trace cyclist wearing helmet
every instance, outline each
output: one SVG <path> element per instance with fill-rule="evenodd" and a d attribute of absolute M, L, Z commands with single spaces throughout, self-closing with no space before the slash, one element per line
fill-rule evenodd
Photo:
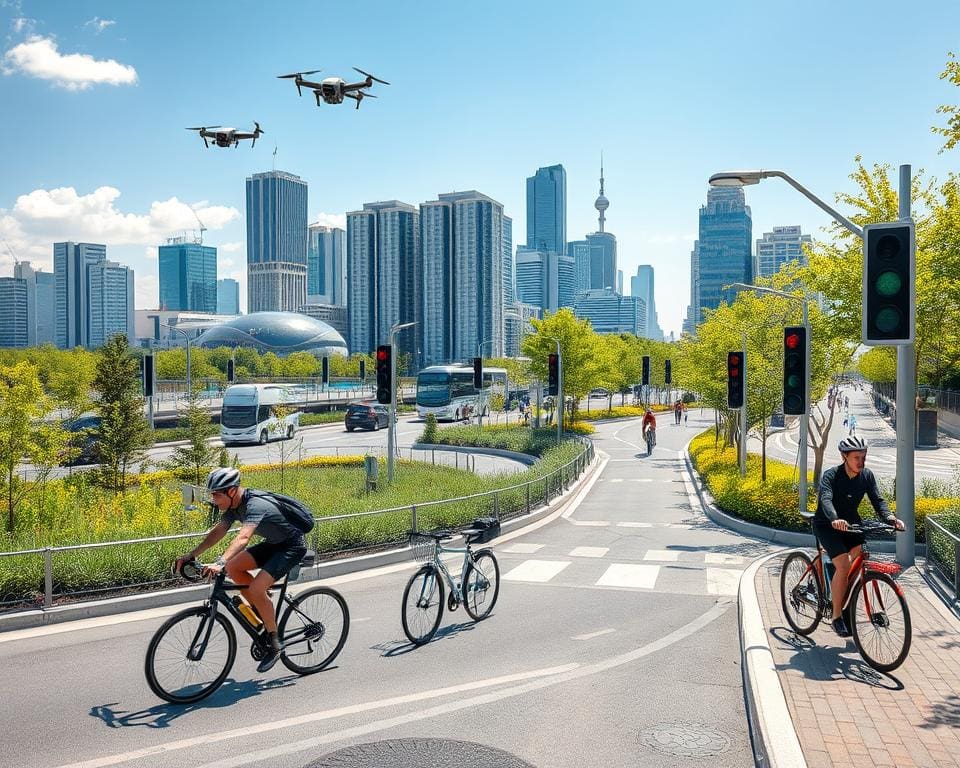
<path fill-rule="evenodd" d="M 832 600 L 832 626 L 839 636 L 847 638 L 851 634 L 842 616 L 842 604 L 846 589 L 850 565 L 860 553 L 863 535 L 847 532 L 848 525 L 862 522 L 857 510 L 865 494 L 868 497 L 878 517 L 901 532 L 905 525 L 891 513 L 879 491 L 874 473 L 865 467 L 867 444 L 858 435 L 842 438 L 837 446 L 844 460 L 842 464 L 825 470 L 820 479 L 818 505 L 813 521 L 813 528 L 821 544 L 831 558 L 835 571 L 830 584 Z"/>
<path fill-rule="evenodd" d="M 289 521 L 280 509 L 263 496 L 254 495 L 240 485 L 240 471 L 234 468 L 218 468 L 210 472 L 206 486 L 213 502 L 222 514 L 221 520 L 209 531 L 203 541 L 188 554 L 176 559 L 175 568 L 178 573 L 183 563 L 194 559 L 225 537 L 234 522 L 240 522 L 241 528 L 222 556 L 206 568 L 205 574 L 219 574 L 223 569 L 236 584 L 248 585 L 244 596 L 252 604 L 269 634 L 271 650 L 258 664 L 258 671 L 262 673 L 272 668 L 278 659 L 280 652 L 274 608 L 267 590 L 301 560 L 307 551 L 303 533 Z M 248 548 L 244 548 L 255 533 L 264 540 Z M 249 572 L 260 569 L 255 577 Z"/>
<path fill-rule="evenodd" d="M 651 409 L 648 407 L 645 412 L 642 422 L 642 432 L 645 436 L 648 429 L 655 431 L 657 427 L 657 423 L 656 418 Z"/>

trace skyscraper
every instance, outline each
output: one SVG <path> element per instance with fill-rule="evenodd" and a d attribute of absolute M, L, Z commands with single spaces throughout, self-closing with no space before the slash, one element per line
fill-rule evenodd
<path fill-rule="evenodd" d="M 646 324 L 646 305 L 639 296 L 624 296 L 608 288 L 591 290 L 577 296 L 574 309 L 575 315 L 579 318 L 589 320 L 596 333 L 628 333 L 639 335 Z"/>
<path fill-rule="evenodd" d="M 90 346 L 89 267 L 106 260 L 106 246 L 101 244 L 62 242 L 54 244 L 54 266 L 56 297 L 56 345 L 61 348 L 72 348 L 76 346 Z"/>
<path fill-rule="evenodd" d="M 226 315 L 240 315 L 239 292 L 239 284 L 236 280 L 229 278 L 225 278 L 217 281 L 217 314 Z"/>
<path fill-rule="evenodd" d="M 659 341 L 664 337 L 659 325 L 656 310 L 654 284 L 654 268 L 650 265 L 639 265 L 637 275 L 631 277 L 631 295 L 641 298 L 645 302 L 646 311 L 645 315 L 646 325 L 639 333 L 639 335 Z"/>
<path fill-rule="evenodd" d="M 14 277 L 26 280 L 27 300 L 28 346 L 47 344 L 56 344 L 56 282 L 54 274 L 33 269 L 29 261 L 15 263 Z M 5 315 L 0 311 L 0 318 Z"/>
<path fill-rule="evenodd" d="M 515 298 L 515 268 L 513 256 L 513 235 L 512 218 L 504 214 L 503 219 L 503 263 L 504 299 L 505 305 L 509 305 L 513 303 Z"/>
<path fill-rule="evenodd" d="M 101 261 L 89 266 L 89 347 L 95 349 L 101 346 L 116 334 L 125 334 L 131 344 L 135 337 L 134 298 L 134 274 L 131 268 L 109 261 Z"/>
<path fill-rule="evenodd" d="M 28 346 L 28 317 L 27 280 L 16 277 L 0 277 L 0 316 L 2 320 L 0 324 L 0 348 L 8 347 L 21 348 Z"/>
<path fill-rule="evenodd" d="M 308 223 L 307 218 L 307 183 L 297 176 L 283 171 L 272 171 L 253 175 L 246 180 L 247 255 L 248 267 L 248 311 L 294 311 L 306 302 L 307 288 Z"/>
<path fill-rule="evenodd" d="M 777 273 L 784 264 L 793 261 L 797 261 L 802 265 L 807 265 L 807 257 L 802 244 L 812 244 L 812 237 L 801 233 L 800 225 L 794 226 L 775 226 L 772 232 L 764 233 L 761 239 L 756 239 L 755 272 L 755 277 L 768 277 Z"/>
<path fill-rule="evenodd" d="M 753 262 L 751 256 L 752 222 L 750 207 L 746 206 L 743 189 L 732 187 L 709 188 L 706 205 L 701 207 L 699 215 L 699 237 L 695 246 L 697 270 L 690 278 L 695 281 L 697 295 L 694 314 L 696 324 L 703 321 L 703 309 L 714 309 L 723 301 L 733 301 L 736 291 L 724 290 L 723 286 L 738 282 L 750 284 L 753 279 Z"/>
<path fill-rule="evenodd" d="M 567 246 L 567 255 L 574 261 L 575 283 L 574 292 L 576 296 L 590 289 L 590 268 L 591 264 L 590 245 L 587 240 L 569 242 Z"/>
<path fill-rule="evenodd" d="M 166 244 L 159 247 L 159 289 L 160 309 L 203 312 L 212 314 L 217 312 L 217 248 L 190 241 L 182 237 L 168 239 Z"/>
<path fill-rule="evenodd" d="M 309 227 L 308 250 L 308 296 L 311 303 L 346 306 L 347 275 L 346 270 L 346 233 L 343 229 L 314 224 Z"/>
<path fill-rule="evenodd" d="M 422 276 L 422 304 L 417 335 L 420 340 L 421 359 L 423 366 L 448 362 L 451 358 L 453 311 L 453 231 L 452 227 L 453 207 L 451 202 L 438 200 L 421 203 L 420 208 L 421 254 Z"/>
<path fill-rule="evenodd" d="M 601 159 L 600 191 L 594 205 L 599 214 L 599 231 L 586 235 L 586 242 L 589 248 L 589 290 L 617 289 L 617 262 L 616 239 L 613 234 L 605 231 L 605 213 L 610 204 L 608 199 L 605 195 L 605 183 L 602 160 Z"/>
<path fill-rule="evenodd" d="M 535 175 L 527 178 L 526 197 L 527 235 L 526 241 L 527 249 L 564 254 L 566 247 L 566 172 L 562 165 L 558 165 L 539 168 Z"/>
<path fill-rule="evenodd" d="M 531 250 L 519 247 L 516 258 L 516 274 L 517 300 L 537 307 L 542 311 L 555 312 L 564 307 L 574 306 L 575 288 L 575 263 L 572 257 L 550 251 Z"/>
<path fill-rule="evenodd" d="M 419 212 L 414 206 L 395 200 L 364 204 L 363 210 L 347 213 L 346 241 L 348 322 L 351 350 L 355 352 L 370 352 L 379 344 L 389 343 L 391 327 L 398 323 L 416 321 L 420 306 L 421 285 L 420 236 Z M 398 342 L 404 351 L 416 353 L 416 329 L 407 329 L 399 335 Z"/>

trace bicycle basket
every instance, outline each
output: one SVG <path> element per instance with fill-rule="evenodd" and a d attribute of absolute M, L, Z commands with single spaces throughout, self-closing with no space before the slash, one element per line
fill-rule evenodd
<path fill-rule="evenodd" d="M 894 577 L 900 574 L 902 570 L 901 566 L 894 562 L 871 561 L 867 561 L 864 567 L 869 571 L 886 574 L 892 577 Z"/>
<path fill-rule="evenodd" d="M 435 554 L 437 542 L 433 537 L 415 533 L 411 533 L 409 537 L 409 545 L 414 559 L 421 562 L 432 562 Z"/>

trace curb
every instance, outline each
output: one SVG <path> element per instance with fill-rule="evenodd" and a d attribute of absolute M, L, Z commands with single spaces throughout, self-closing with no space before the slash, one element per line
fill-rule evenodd
<path fill-rule="evenodd" d="M 539 458 L 530 455 L 501 449 L 486 448 L 469 446 L 457 446 L 441 444 L 430 444 L 416 442 L 411 447 L 416 450 L 432 450 L 468 454 L 484 455 L 510 459 L 531 467 L 539 462 Z"/>
<path fill-rule="evenodd" d="M 209 593 L 209 585 L 199 585 L 60 606 L 45 610 L 31 610 L 0 616 L 0 633 L 68 622 L 181 604 L 196 601 Z M 301 570 L 298 584 L 352 574 L 412 560 L 409 545 L 386 551 L 325 562 Z M 501 522 L 502 534 L 516 531 L 566 507 L 576 496 L 585 483 L 596 473 L 601 465 L 599 454 L 595 454 L 594 459 L 581 476 L 549 504 L 524 515 Z M 452 541 L 457 542 L 463 538 L 458 536 Z"/>
<path fill-rule="evenodd" d="M 784 552 L 776 552 L 755 560 L 744 572 L 740 580 L 738 595 L 742 672 L 746 706 L 756 765 L 762 768 L 806 768 L 807 764 L 789 711 L 769 644 L 756 592 L 755 577 L 760 568 L 771 559 L 782 556 Z"/>

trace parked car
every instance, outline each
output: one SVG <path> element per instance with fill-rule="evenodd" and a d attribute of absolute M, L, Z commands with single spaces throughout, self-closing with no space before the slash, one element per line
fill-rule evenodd
<path fill-rule="evenodd" d="M 99 434 L 101 423 L 100 417 L 96 415 L 85 415 L 65 424 L 66 430 L 71 433 L 69 443 L 70 447 L 80 452 L 66 460 L 65 464 L 84 464 L 95 463 L 97 459 L 96 453 L 99 440 Z"/>
<path fill-rule="evenodd" d="M 345 425 L 346 431 L 351 432 L 358 428 L 376 431 L 383 427 L 387 427 L 389 423 L 389 411 L 386 405 L 375 403 L 355 403 L 348 406 L 345 416 Z"/>
<path fill-rule="evenodd" d="M 590 393 L 589 397 L 592 399 L 599 398 L 608 399 L 610 394 L 607 389 L 601 388 L 594 388 Z"/>

